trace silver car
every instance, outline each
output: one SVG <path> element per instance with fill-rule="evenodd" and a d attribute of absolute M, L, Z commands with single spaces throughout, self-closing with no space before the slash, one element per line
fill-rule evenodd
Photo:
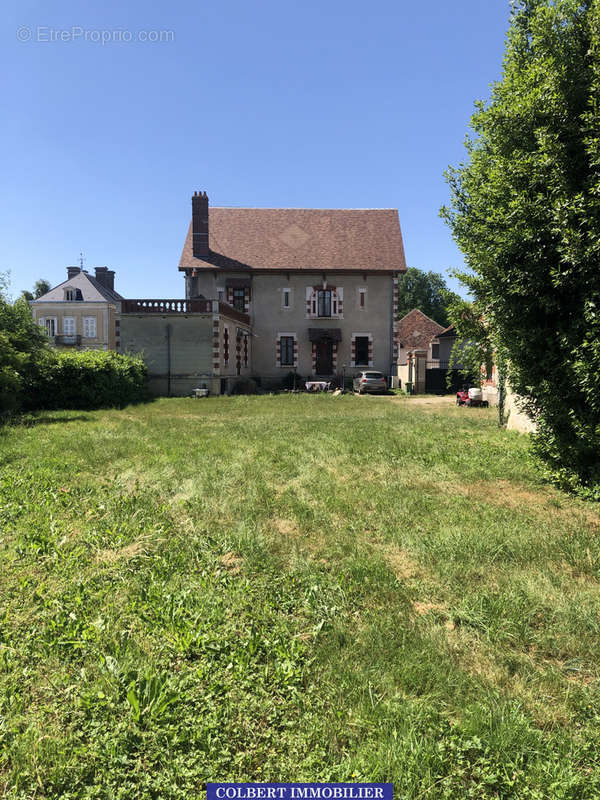
<path fill-rule="evenodd" d="M 357 373 L 354 377 L 353 382 L 353 390 L 361 394 L 369 392 L 384 392 L 388 389 L 386 377 L 381 372 L 368 370 Z"/>

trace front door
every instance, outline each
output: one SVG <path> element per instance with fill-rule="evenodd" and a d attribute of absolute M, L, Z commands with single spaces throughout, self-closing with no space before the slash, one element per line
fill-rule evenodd
<path fill-rule="evenodd" d="M 316 343 L 316 371 L 317 375 L 328 376 L 333 373 L 333 342 L 329 339 L 322 339 Z"/>

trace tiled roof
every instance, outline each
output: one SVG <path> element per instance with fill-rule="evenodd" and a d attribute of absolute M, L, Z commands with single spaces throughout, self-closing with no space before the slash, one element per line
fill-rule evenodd
<path fill-rule="evenodd" d="M 81 291 L 83 301 L 94 302 L 117 302 L 123 299 L 121 295 L 100 284 L 96 279 L 86 272 L 84 271 L 78 273 L 54 287 L 47 293 L 33 302 L 60 302 L 64 301 L 64 288 L 71 287 Z"/>
<path fill-rule="evenodd" d="M 454 337 L 457 336 L 454 324 L 452 324 L 446 328 L 436 335 L 436 339 L 442 336 Z"/>
<path fill-rule="evenodd" d="M 378 270 L 406 271 L 406 262 L 397 209 L 274 209 L 209 207 L 209 244 L 210 254 L 205 260 L 193 257 L 191 223 L 188 231 L 180 262 L 179 269 L 203 268 L 295 270 L 299 269 L 330 270 L 334 269 L 364 271 Z"/>
<path fill-rule="evenodd" d="M 414 309 L 398 321 L 398 330 L 400 347 L 407 350 L 420 349 L 427 349 L 431 339 L 444 331 L 444 327 L 428 317 L 418 309 Z"/>

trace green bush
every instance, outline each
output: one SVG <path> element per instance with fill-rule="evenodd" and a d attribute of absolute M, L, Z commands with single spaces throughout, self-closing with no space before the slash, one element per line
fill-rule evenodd
<path fill-rule="evenodd" d="M 141 357 L 119 354 L 109 351 L 71 351 L 67 352 L 54 352 L 46 361 L 37 379 L 24 399 L 24 407 L 31 410 L 64 408 L 83 409 L 118 406 L 146 400 L 148 396 L 146 378 L 148 372 Z"/>
<path fill-rule="evenodd" d="M 289 371 L 283 378 L 281 384 L 281 388 L 285 390 L 298 389 L 302 387 L 305 379 L 300 375 L 293 371 Z"/>
<path fill-rule="evenodd" d="M 41 366 L 51 356 L 48 339 L 42 329 L 33 321 L 30 308 L 27 302 L 21 298 L 12 305 L 5 296 L 7 282 L 4 276 L 0 273 L 0 418 L 19 410 L 33 383 L 37 380 Z"/>
<path fill-rule="evenodd" d="M 81 409 L 120 406 L 147 399 L 147 370 L 142 358 L 103 351 L 57 351 L 51 348 L 49 340 L 42 328 L 33 320 L 30 305 L 22 297 L 12 304 L 7 296 L 8 279 L 0 272 L 0 418 L 25 410 L 66 408 Z"/>
<path fill-rule="evenodd" d="M 257 384 L 252 378 L 246 377 L 242 377 L 236 381 L 231 390 L 231 395 L 252 395 L 257 393 Z"/>

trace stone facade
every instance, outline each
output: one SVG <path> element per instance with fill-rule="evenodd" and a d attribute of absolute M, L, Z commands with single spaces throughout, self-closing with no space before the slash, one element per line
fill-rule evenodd
<path fill-rule="evenodd" d="M 278 385 L 284 376 L 294 368 L 303 377 L 322 375 L 329 378 L 340 375 L 345 366 L 347 375 L 360 366 L 369 366 L 388 375 L 394 371 L 394 276 L 385 274 L 355 274 L 329 271 L 317 274 L 283 271 L 251 275 L 242 300 L 241 287 L 238 294 L 240 306 L 247 310 L 252 327 L 252 357 L 251 372 L 266 385 Z M 242 273 L 224 272 L 203 273 L 185 280 L 188 297 L 228 297 L 228 283 L 245 280 Z M 358 363 L 356 343 L 361 337 L 368 340 L 368 360 Z M 285 353 L 282 358 L 282 339 L 293 338 L 294 346 L 284 342 Z M 290 346 L 294 349 L 293 358 L 289 358 Z"/>

